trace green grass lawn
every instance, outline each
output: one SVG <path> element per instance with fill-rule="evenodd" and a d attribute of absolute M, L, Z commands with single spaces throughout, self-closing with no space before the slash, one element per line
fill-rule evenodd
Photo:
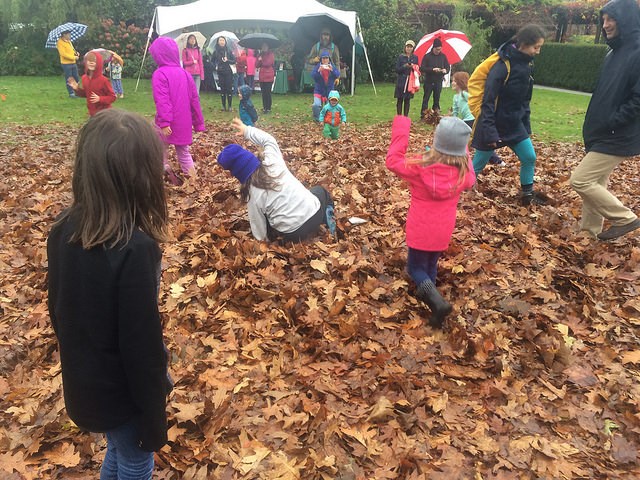
<path fill-rule="evenodd" d="M 69 99 L 61 77 L 0 77 L 0 122 L 37 125 L 58 122 L 71 125 L 80 125 L 87 119 L 85 99 Z M 581 141 L 581 128 L 589 97 L 584 95 L 540 89 L 536 89 L 532 101 L 532 127 L 538 141 L 563 141 L 570 142 Z M 394 85 L 390 83 L 376 84 L 377 96 L 371 84 L 358 84 L 355 96 L 343 95 L 341 102 L 346 109 L 349 123 L 366 126 L 389 122 L 395 113 Z M 311 121 L 311 93 L 299 94 L 290 93 L 283 95 L 273 94 L 272 114 L 261 118 L 262 126 L 273 122 L 285 122 L 294 124 Z M 141 79 L 137 91 L 135 91 L 136 79 L 123 79 L 125 98 L 116 100 L 115 107 L 138 112 L 151 118 L 155 111 L 149 80 Z M 219 121 L 230 120 L 237 111 L 237 97 L 234 103 L 235 113 L 222 112 L 219 94 L 203 92 L 200 98 L 206 121 Z M 422 97 L 421 91 L 412 102 L 410 115 L 415 121 L 419 116 L 419 107 Z M 452 89 L 444 89 L 440 104 L 446 110 L 452 103 Z M 261 105 L 260 92 L 255 92 L 253 99 L 258 111 Z"/>

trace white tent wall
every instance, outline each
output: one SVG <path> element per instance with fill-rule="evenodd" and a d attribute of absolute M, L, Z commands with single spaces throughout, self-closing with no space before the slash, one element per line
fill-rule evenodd
<path fill-rule="evenodd" d="M 176 38 L 186 27 L 193 27 L 208 36 L 221 29 L 229 30 L 232 24 L 235 28 L 254 28 L 259 26 L 265 28 L 287 28 L 292 26 L 300 17 L 318 15 L 326 15 L 347 26 L 354 41 L 352 58 L 355 62 L 355 40 L 359 32 L 357 15 L 356 11 L 344 11 L 328 7 L 314 0 L 242 0 L 242 9 L 234 2 L 222 2 L 218 0 L 198 0 L 190 4 L 175 6 L 157 6 L 154 14 L 155 22 L 155 31 L 159 34 Z M 351 74 L 351 96 L 354 92 L 355 78 L 355 69 L 352 65 Z M 370 70 L 371 81 L 373 85 L 373 78 Z"/>

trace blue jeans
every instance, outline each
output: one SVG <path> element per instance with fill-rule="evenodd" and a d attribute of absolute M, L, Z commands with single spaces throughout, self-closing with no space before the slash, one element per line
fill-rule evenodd
<path fill-rule="evenodd" d="M 107 444 L 107 450 L 100 474 L 100 480 L 151 480 L 154 467 L 154 453 L 144 451 L 138 446 L 137 433 L 134 422 L 131 421 L 121 426 L 106 432 Z"/>
<path fill-rule="evenodd" d="M 512 146 L 508 145 L 520 159 L 520 179 L 521 185 L 531 185 L 534 181 L 534 177 L 536 158 L 536 154 L 530 138 L 528 138 Z M 492 150 L 484 151 L 476 149 L 473 159 L 473 163 L 475 174 L 478 175 L 486 166 L 494 151 Z"/>
<path fill-rule="evenodd" d="M 425 251 L 408 247 L 408 261 L 407 266 L 408 272 L 416 285 L 419 285 L 426 280 L 431 280 L 435 285 L 437 274 L 437 265 L 441 252 L 435 251 Z"/>
<path fill-rule="evenodd" d="M 72 76 L 76 82 L 81 82 L 78 74 L 78 69 L 76 64 L 61 64 L 63 71 L 64 78 L 65 82 L 69 95 L 74 94 L 74 90 L 67 84 L 67 79 Z"/>

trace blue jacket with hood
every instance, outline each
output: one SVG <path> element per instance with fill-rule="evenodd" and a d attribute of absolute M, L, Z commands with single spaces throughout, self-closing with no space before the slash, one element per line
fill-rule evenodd
<path fill-rule="evenodd" d="M 604 60 L 599 78 L 588 107 L 583 127 L 583 136 L 586 151 L 621 156 L 632 156 L 640 154 L 640 9 L 635 0 L 612 0 L 601 9 L 601 15 L 607 14 L 616 20 L 618 35 L 606 41 L 610 49 Z"/>
<path fill-rule="evenodd" d="M 473 147 L 480 150 L 491 150 L 490 144 L 507 145 L 512 146 L 528 138 L 531 134 L 530 117 L 530 101 L 532 96 L 533 82 L 532 73 L 533 57 L 521 52 L 516 46 L 512 40 L 500 46 L 498 50 L 500 60 L 495 63 L 489 72 L 486 80 L 480 114 L 476 120 L 472 142 Z M 505 60 L 509 60 L 510 72 L 507 71 Z"/>

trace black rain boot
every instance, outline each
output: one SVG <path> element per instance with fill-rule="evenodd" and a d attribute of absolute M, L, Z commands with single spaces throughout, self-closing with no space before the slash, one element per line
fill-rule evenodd
<path fill-rule="evenodd" d="M 429 305 L 432 313 L 429 323 L 432 327 L 441 328 L 447 315 L 452 311 L 452 307 L 440 294 L 437 290 L 435 284 L 430 280 L 424 280 L 417 288 L 416 297 Z"/>
<path fill-rule="evenodd" d="M 226 95 L 222 94 L 221 97 L 222 107 L 223 111 L 225 111 L 227 110 L 226 103 Z"/>
<path fill-rule="evenodd" d="M 228 110 L 231 111 L 232 111 L 232 102 L 233 96 L 231 95 L 227 95 Z"/>

